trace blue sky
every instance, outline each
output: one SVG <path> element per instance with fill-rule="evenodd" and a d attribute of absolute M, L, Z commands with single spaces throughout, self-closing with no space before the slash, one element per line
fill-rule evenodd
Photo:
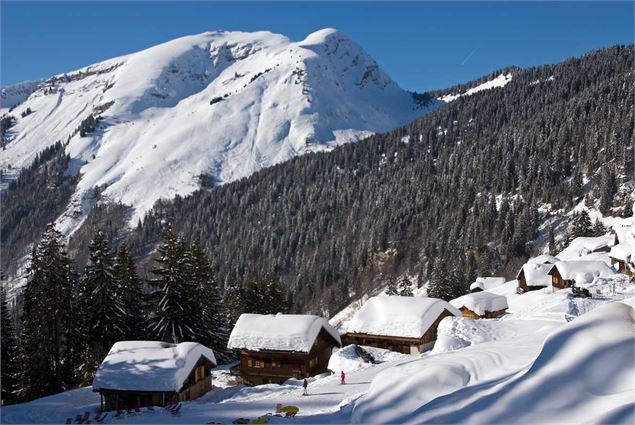
<path fill-rule="evenodd" d="M 191 2 L 63 2 L 2 2 L 0 6 L 1 22 L 0 82 L 4 85 L 73 70 L 105 59 L 139 50 L 177 37 L 215 29 L 238 30 L 268 30 L 285 34 L 295 40 L 301 40 L 309 33 L 324 27 L 334 27 L 346 33 L 359 44 L 405 89 L 421 91 L 445 87 L 473 79 L 508 65 L 529 66 L 560 61 L 596 48 L 632 43 L 634 36 L 633 2 L 602 3 L 580 2 L 545 3 L 531 2 L 471 2 L 341 3 Z"/>

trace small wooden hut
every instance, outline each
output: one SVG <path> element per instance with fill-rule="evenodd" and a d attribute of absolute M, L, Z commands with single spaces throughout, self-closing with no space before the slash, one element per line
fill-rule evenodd
<path fill-rule="evenodd" d="M 231 332 L 227 348 L 239 351 L 240 364 L 230 370 L 231 374 L 239 377 L 240 381 L 246 385 L 256 385 L 272 383 L 282 383 L 290 378 L 300 379 L 326 372 L 329 360 L 334 347 L 342 347 L 340 335 L 324 318 L 312 315 L 290 315 L 280 314 L 274 315 L 242 314 Z"/>
<path fill-rule="evenodd" d="M 196 399 L 212 388 L 211 369 L 216 366 L 216 360 L 212 350 L 198 343 L 188 342 L 176 344 L 154 341 L 122 341 L 114 344 L 96 372 L 92 385 L 93 391 L 100 393 L 102 411 L 126 409 L 148 406 L 164 406 L 171 403 Z"/>
<path fill-rule="evenodd" d="M 579 261 L 561 261 L 553 265 L 548 273 L 551 278 L 551 284 L 554 290 L 567 288 L 572 286 L 591 283 L 595 278 L 604 277 L 612 277 L 615 273 L 604 261 L 587 261 L 581 260 Z"/>
<path fill-rule="evenodd" d="M 617 229 L 616 236 L 617 244 L 611 248 L 609 255 L 611 263 L 618 273 L 626 274 L 631 277 L 635 277 L 635 236 L 633 233 L 633 228 L 630 226 L 626 226 Z"/>
<path fill-rule="evenodd" d="M 341 337 L 344 345 L 353 344 L 382 348 L 407 354 L 419 354 L 432 348 L 436 339 L 438 325 L 443 318 L 449 316 L 461 316 L 460 312 L 450 304 L 440 299 L 424 297 L 378 296 L 369 299 L 356 313 L 348 326 L 347 332 Z"/>
<path fill-rule="evenodd" d="M 521 268 L 516 277 L 518 283 L 517 292 L 521 294 L 526 292 L 544 288 L 550 285 L 551 279 L 548 273 L 553 264 L 547 263 L 536 263 L 528 262 Z"/>
<path fill-rule="evenodd" d="M 472 319 L 483 319 L 496 318 L 502 316 L 506 311 L 508 306 L 506 297 L 488 292 L 483 291 L 475 293 L 471 293 L 452 300 L 450 304 L 459 309 L 464 317 Z"/>

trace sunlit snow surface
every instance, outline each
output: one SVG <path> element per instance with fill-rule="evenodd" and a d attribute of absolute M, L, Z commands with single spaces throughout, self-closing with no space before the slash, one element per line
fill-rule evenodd
<path fill-rule="evenodd" d="M 469 96 L 478 92 L 495 88 L 503 87 L 507 84 L 512 81 L 512 73 L 502 74 L 491 80 L 485 82 L 462 93 L 449 94 L 444 96 L 438 99 L 447 103 L 455 100 L 463 96 Z"/>
<path fill-rule="evenodd" d="M 59 221 L 60 229 L 69 234 L 92 207 L 87 195 L 95 185 L 106 185 L 104 196 L 134 206 L 133 222 L 152 206 L 157 199 L 187 194 L 198 188 L 198 175 L 209 172 L 220 184 L 247 176 L 260 169 L 308 152 L 324 150 L 381 131 L 386 131 L 416 119 L 442 102 L 435 101 L 426 107 L 419 106 L 410 93 L 403 90 L 357 45 L 342 33 L 332 29 L 324 29 L 311 34 L 303 41 L 295 42 L 282 35 L 265 32 L 210 32 L 181 38 L 126 56 L 109 60 L 42 84 L 34 92 L 31 84 L 6 88 L 3 107 L 29 97 L 12 111 L 18 123 L 8 131 L 12 140 L 0 154 L 0 168 L 23 167 L 29 164 L 38 152 L 59 140 L 65 142 L 71 137 L 67 152 L 75 159 L 82 177 L 67 216 Z M 82 138 L 73 133 L 91 112 L 104 117 L 97 132 Z M 34 112 L 24 117 L 19 116 L 27 107 Z"/>

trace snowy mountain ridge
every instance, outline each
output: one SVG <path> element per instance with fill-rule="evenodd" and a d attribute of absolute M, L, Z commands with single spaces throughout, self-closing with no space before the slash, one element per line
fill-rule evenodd
<path fill-rule="evenodd" d="M 134 208 L 133 220 L 142 216 L 158 199 L 188 194 L 199 188 L 198 175 L 209 174 L 220 184 L 245 177 L 260 169 L 308 152 L 320 151 L 407 123 L 442 103 L 437 100 L 423 106 L 385 74 L 373 59 L 345 35 L 335 29 L 322 29 L 297 42 L 271 32 L 207 32 L 170 41 L 133 54 L 115 58 L 40 82 L 23 83 L 2 89 L 2 113 L 11 114 L 17 121 L 6 133 L 6 149 L 0 153 L 0 169 L 19 168 L 29 165 L 38 152 L 57 141 L 68 142 L 66 149 L 73 159 L 81 178 L 70 206 L 58 224 L 68 235 L 80 224 L 91 208 L 89 196 L 95 186 L 105 187 L 103 195 L 114 201 L 120 201 Z M 97 118 L 96 128 L 80 132 L 90 116 Z M 28 108 L 31 113 L 21 116 Z"/>

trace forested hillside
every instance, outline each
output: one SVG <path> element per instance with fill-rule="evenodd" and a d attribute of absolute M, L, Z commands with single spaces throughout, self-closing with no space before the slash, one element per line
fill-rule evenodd
<path fill-rule="evenodd" d="M 0 210 L 0 241 L 3 253 L 0 264 L 3 274 L 16 273 L 17 262 L 28 250 L 30 245 L 40 237 L 48 223 L 55 220 L 62 212 L 68 203 L 78 181 L 78 175 L 69 172 L 71 157 L 65 153 L 63 144 L 59 142 L 45 149 L 37 155 L 31 166 L 21 171 L 18 178 L 8 184 L 8 188 L 0 193 L 0 202 L 3 206 Z"/>
<path fill-rule="evenodd" d="M 294 308 L 333 313 L 356 296 L 382 283 L 387 276 L 406 272 L 418 275 L 419 286 L 435 272 L 460 292 L 477 274 L 513 274 L 521 261 L 529 255 L 540 221 L 550 214 L 563 214 L 585 198 L 605 213 L 630 215 L 631 192 L 621 191 L 633 174 L 633 45 L 597 51 L 556 65 L 511 71 L 514 79 L 504 87 L 463 96 L 403 128 L 323 153 L 310 154 L 258 172 L 251 177 L 220 187 L 201 190 L 188 197 L 158 202 L 130 237 L 130 246 L 137 254 L 146 258 L 159 242 L 168 223 L 189 243 L 197 241 L 211 254 L 218 279 L 227 285 L 242 280 L 250 273 L 270 273 L 282 279 L 293 293 Z"/>

